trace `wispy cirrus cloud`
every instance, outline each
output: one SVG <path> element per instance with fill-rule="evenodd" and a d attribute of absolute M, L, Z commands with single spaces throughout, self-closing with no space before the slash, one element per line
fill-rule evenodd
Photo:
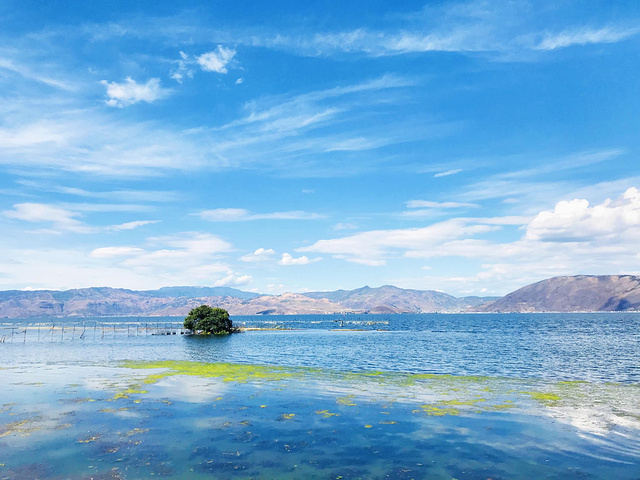
<path fill-rule="evenodd" d="M 607 26 L 599 28 L 584 27 L 566 30 L 556 33 L 544 33 L 542 40 L 533 48 L 537 50 L 552 50 L 575 46 L 580 46 L 592 44 L 601 44 L 616 43 L 635 36 L 640 32 L 640 28 L 628 28 L 612 26 Z"/>
<path fill-rule="evenodd" d="M 491 221 L 475 222 L 464 219 L 451 219 L 421 228 L 386 230 L 376 230 L 358 233 L 353 235 L 334 239 L 320 240 L 309 246 L 296 249 L 297 251 L 329 254 L 352 262 L 378 266 L 386 264 L 386 257 L 396 253 L 418 252 L 429 251 L 437 245 L 447 241 L 467 236 L 490 232 L 500 228 Z"/>
<path fill-rule="evenodd" d="M 551 199 L 560 199 L 568 192 L 576 191 L 580 186 L 577 182 L 575 173 L 589 166 L 616 160 L 623 157 L 625 150 L 617 148 L 607 148 L 598 150 L 581 151 L 557 157 L 535 157 L 530 154 L 524 156 L 502 159 L 515 165 L 524 164 L 524 168 L 514 168 L 491 175 L 487 175 L 463 188 L 459 195 L 459 199 L 473 203 L 483 200 L 496 199 L 503 199 L 519 203 L 528 203 L 533 210 L 538 209 Z M 535 162 L 535 167 L 530 166 Z"/>
<path fill-rule="evenodd" d="M 93 233 L 94 229 L 88 226 L 81 221 L 77 219 L 78 213 L 67 210 L 66 209 L 50 205 L 35 203 L 23 203 L 14 205 L 12 210 L 6 210 L 1 213 L 6 217 L 12 219 L 35 223 L 43 223 L 41 222 L 51 223 L 57 229 L 62 230 L 66 230 L 78 233 Z"/>
<path fill-rule="evenodd" d="M 431 131 L 440 136 L 438 124 L 424 125 L 425 118 L 400 120 L 389 111 L 390 118 L 382 132 L 379 125 L 367 123 L 368 113 L 381 104 L 388 105 L 395 95 L 416 85 L 416 80 L 390 75 L 385 75 L 364 82 L 294 95 L 267 96 L 246 103 L 238 118 L 220 126 L 206 126 L 194 128 L 176 128 L 156 120 L 137 122 L 99 111 L 94 107 L 79 107 L 74 101 L 66 100 L 59 105 L 48 105 L 39 110 L 33 105 L 24 106 L 30 111 L 16 111 L 10 124 L 0 125 L 0 164 L 11 166 L 23 176 L 33 175 L 34 167 L 116 177 L 159 176 L 172 171 L 214 170 L 249 168 L 276 173 L 329 176 L 345 175 L 376 166 L 370 155 L 365 157 L 366 151 L 424 137 Z M 154 93 L 139 93 L 135 84 L 131 92 L 128 85 L 114 87 L 112 104 L 123 106 L 142 101 L 160 98 Z M 350 155 L 350 162 L 342 161 L 345 155 Z M 350 125 L 339 130 L 330 127 L 340 126 Z"/>
<path fill-rule="evenodd" d="M 479 208 L 479 205 L 474 203 L 456 202 L 440 202 L 436 201 L 414 200 L 406 202 L 407 208 L 429 208 L 446 209 L 469 208 Z"/>
<path fill-rule="evenodd" d="M 119 258 L 137 255 L 142 253 L 145 251 L 142 249 L 137 247 L 117 246 L 112 247 L 102 247 L 94 249 L 90 252 L 89 256 L 93 258 Z"/>
<path fill-rule="evenodd" d="M 222 208 L 218 209 L 207 210 L 192 214 L 208 221 L 219 222 L 236 222 L 262 220 L 315 220 L 325 218 L 324 215 L 302 211 L 293 211 L 262 213 L 255 213 L 244 209 L 234 208 Z"/>
<path fill-rule="evenodd" d="M 420 219 L 438 216 L 455 209 L 473 209 L 480 208 L 480 205 L 476 203 L 458 202 L 444 202 L 420 200 L 412 200 L 405 203 L 408 209 L 400 214 L 401 217 L 406 218 Z"/>
<path fill-rule="evenodd" d="M 57 79 L 52 77 L 45 73 L 40 73 L 35 71 L 29 66 L 18 63 L 14 59 L 0 57 L 0 70 L 6 70 L 17 74 L 24 79 L 34 81 L 51 87 L 69 92 L 73 92 L 77 90 L 78 86 L 66 79 Z"/>
<path fill-rule="evenodd" d="M 88 234 L 112 231 L 132 230 L 150 224 L 159 223 L 159 220 L 138 220 L 115 225 L 99 226 L 92 226 L 76 218 L 83 216 L 80 212 L 67 209 L 59 206 L 37 203 L 21 203 L 13 205 L 13 210 L 5 210 L 2 213 L 6 218 L 33 223 L 47 223 L 52 225 L 52 233 L 64 231 L 82 234 Z"/>
<path fill-rule="evenodd" d="M 307 35 L 280 33 L 272 35 L 253 35 L 239 41 L 274 49 L 282 49 L 302 55 L 313 56 L 363 55 L 373 57 L 382 57 L 421 53 L 452 52 L 468 55 L 479 55 L 496 54 L 499 58 L 517 61 L 531 58 L 533 52 L 550 51 L 566 47 L 616 43 L 637 35 L 640 30 L 635 27 L 629 27 L 630 20 L 623 18 L 598 26 L 581 24 L 579 18 L 565 21 L 566 27 L 555 33 L 549 32 L 546 26 L 548 22 L 544 11 L 535 12 L 535 7 L 528 1 L 507 2 L 499 1 L 488 3 L 484 1 L 472 1 L 467 3 L 450 2 L 434 5 L 428 4 L 421 10 L 394 17 L 376 30 L 363 25 L 339 31 L 322 31 Z M 549 10 L 556 12 L 556 16 L 563 16 L 564 5 L 557 5 Z"/>
<path fill-rule="evenodd" d="M 126 222 L 121 224 L 105 227 L 106 230 L 115 231 L 132 230 L 144 226 L 152 224 L 160 223 L 160 220 L 138 220 L 136 221 Z"/>
<path fill-rule="evenodd" d="M 435 178 L 439 178 L 458 174 L 458 173 L 462 172 L 462 168 L 455 168 L 457 169 L 452 169 L 436 173 L 432 176 Z"/>

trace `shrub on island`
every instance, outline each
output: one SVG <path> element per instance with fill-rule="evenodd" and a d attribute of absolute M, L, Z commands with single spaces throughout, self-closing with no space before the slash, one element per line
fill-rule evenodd
<path fill-rule="evenodd" d="M 184 321 L 184 328 L 191 331 L 195 334 L 223 334 L 236 333 L 240 330 L 234 327 L 227 311 L 220 308 L 213 308 L 206 305 L 202 305 L 191 310 Z"/>

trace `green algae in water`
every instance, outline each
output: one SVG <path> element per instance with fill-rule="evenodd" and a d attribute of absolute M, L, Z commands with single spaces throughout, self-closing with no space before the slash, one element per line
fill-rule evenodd
<path fill-rule="evenodd" d="M 114 399 L 124 399 L 134 394 L 141 395 L 147 392 L 141 387 L 154 384 L 163 379 L 180 375 L 204 378 L 215 378 L 227 383 L 279 382 L 274 391 L 288 390 L 294 382 L 320 386 L 324 384 L 341 385 L 354 392 L 336 397 L 336 403 L 341 406 L 350 407 L 357 405 L 356 398 L 363 396 L 367 401 L 371 401 L 371 392 L 379 392 L 380 399 L 386 403 L 398 401 L 410 402 L 415 398 L 416 405 L 430 405 L 438 409 L 430 412 L 444 412 L 449 415 L 454 415 L 510 410 L 527 404 L 526 400 L 534 400 L 540 407 L 553 410 L 560 405 L 578 408 L 582 404 L 590 405 L 605 394 L 613 402 L 619 403 L 620 395 L 610 389 L 627 389 L 633 386 L 596 385 L 583 381 L 566 381 L 549 384 L 541 381 L 479 376 L 459 376 L 447 374 L 407 374 L 377 371 L 369 372 L 343 372 L 301 367 L 284 367 L 227 363 L 206 363 L 182 361 L 139 362 L 124 362 L 123 366 L 135 370 L 159 370 L 133 382 L 126 388 L 116 393 Z M 633 396 L 626 395 L 625 402 L 630 404 L 628 410 L 623 409 L 619 416 L 634 417 L 638 401 L 633 401 Z M 419 402 L 424 393 L 436 397 L 428 402 Z M 552 392 L 532 388 L 541 385 L 553 386 Z"/>
<path fill-rule="evenodd" d="M 562 399 L 561 397 L 555 394 L 547 392 L 529 391 L 524 391 L 520 393 L 528 395 L 533 399 L 542 403 L 546 405 L 552 406 Z"/>
<path fill-rule="evenodd" d="M 219 378 L 226 382 L 235 382 L 244 383 L 257 380 L 266 381 L 278 381 L 301 376 L 303 372 L 298 372 L 280 367 L 272 367 L 244 364 L 222 363 L 202 363 L 183 361 L 161 361 L 159 362 L 124 362 L 122 366 L 133 369 L 167 369 L 165 373 L 152 375 L 144 379 L 145 383 L 151 383 L 171 375 L 187 375 L 208 378 Z"/>

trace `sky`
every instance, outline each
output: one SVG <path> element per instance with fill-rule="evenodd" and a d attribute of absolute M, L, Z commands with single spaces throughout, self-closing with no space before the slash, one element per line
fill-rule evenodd
<path fill-rule="evenodd" d="M 640 274 L 640 1 L 479 1 L 165 2 L 105 2 L 4 0 L 0 10 L 0 289 L 63 289 L 102 286 L 145 290 L 177 285 L 226 286 L 268 294 L 357 288 L 390 284 L 405 288 L 438 290 L 457 295 L 502 295 L 533 282 L 563 274 Z"/>

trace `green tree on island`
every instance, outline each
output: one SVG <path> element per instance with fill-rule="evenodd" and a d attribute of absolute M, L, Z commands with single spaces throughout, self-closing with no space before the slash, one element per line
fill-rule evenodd
<path fill-rule="evenodd" d="M 238 331 L 233 325 L 229 317 L 229 313 L 225 310 L 220 308 L 213 308 L 206 305 L 202 305 L 191 310 L 184 321 L 184 328 L 192 331 L 195 333 L 200 332 L 204 334 L 223 334 L 234 333 Z"/>

